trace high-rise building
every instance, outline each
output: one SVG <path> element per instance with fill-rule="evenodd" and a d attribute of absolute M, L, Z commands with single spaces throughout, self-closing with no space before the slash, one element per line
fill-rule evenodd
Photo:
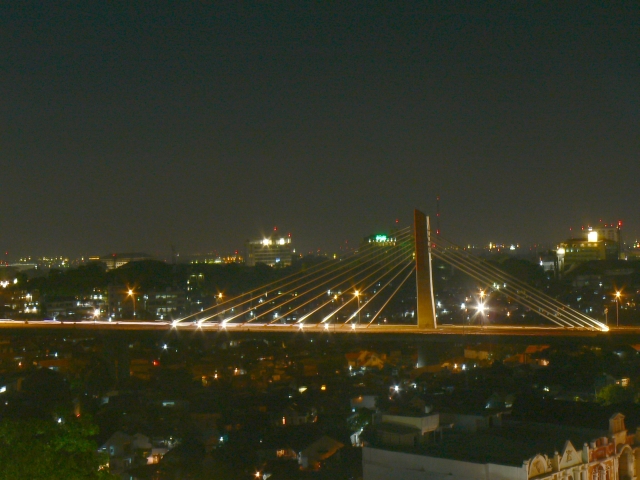
<path fill-rule="evenodd" d="M 245 258 L 247 266 L 254 266 L 259 263 L 265 264 L 271 266 L 286 266 L 291 265 L 293 251 L 291 235 L 290 234 L 285 237 L 280 237 L 274 236 L 257 240 L 251 240 L 246 242 L 246 253 Z"/>
<path fill-rule="evenodd" d="M 595 260 L 611 260 L 622 258 L 621 228 L 622 222 L 615 224 L 602 224 L 583 230 L 582 238 L 575 238 L 569 239 L 560 244 L 556 252 L 560 263 L 569 267 L 574 264 Z"/>

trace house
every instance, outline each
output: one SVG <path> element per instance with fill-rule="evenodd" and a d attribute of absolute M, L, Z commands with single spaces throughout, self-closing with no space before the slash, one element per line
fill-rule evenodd
<path fill-rule="evenodd" d="M 301 468 L 304 469 L 317 470 L 320 466 L 321 462 L 336 454 L 340 449 L 344 447 L 344 444 L 326 435 L 324 435 L 301 450 L 298 457 L 298 462 Z"/>
<path fill-rule="evenodd" d="M 109 458 L 109 467 L 111 473 L 118 474 L 130 469 L 141 465 L 158 463 L 162 457 L 169 449 L 165 447 L 160 447 L 154 448 L 149 440 L 149 437 L 138 433 L 130 436 L 118 430 L 100 447 L 98 451 L 108 454 Z"/>

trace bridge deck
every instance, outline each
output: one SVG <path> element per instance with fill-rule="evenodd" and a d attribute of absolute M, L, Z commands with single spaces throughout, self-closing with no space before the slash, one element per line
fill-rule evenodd
<path fill-rule="evenodd" d="M 349 334 L 399 334 L 438 335 L 547 336 L 588 336 L 635 335 L 640 334 L 640 327 L 610 327 L 609 333 L 577 328 L 506 326 L 454 326 L 450 325 L 439 327 L 435 330 L 421 329 L 414 325 L 322 325 L 318 326 L 314 325 L 252 324 L 241 325 L 237 324 L 201 324 L 191 323 L 176 324 L 161 321 L 151 322 L 124 320 L 111 322 L 103 321 L 74 321 L 0 320 L 0 330 L 28 330 L 47 329 L 51 331 L 74 329 L 78 330 L 123 331 L 169 331 L 173 329 L 181 331 L 196 331 L 211 332 L 232 331 L 271 333 L 291 333 L 302 332 Z"/>

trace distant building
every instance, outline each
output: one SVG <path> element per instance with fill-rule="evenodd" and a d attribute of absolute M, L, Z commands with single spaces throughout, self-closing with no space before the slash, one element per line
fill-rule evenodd
<path fill-rule="evenodd" d="M 617 242 L 607 239 L 600 239 L 595 231 L 595 235 L 591 235 L 586 239 L 569 239 L 561 243 L 557 251 L 558 257 L 563 259 L 563 264 L 568 268 L 575 264 L 596 260 L 613 260 L 618 258 L 619 250 L 619 246 Z"/>
<path fill-rule="evenodd" d="M 136 261 L 150 260 L 154 258 L 150 255 L 143 253 L 114 253 L 112 254 L 106 255 L 99 257 L 90 257 L 90 260 L 95 261 L 99 261 L 105 264 L 107 270 L 110 270 L 118 268 L 130 262 Z"/>
<path fill-rule="evenodd" d="M 57 297 L 47 301 L 45 305 L 47 316 L 54 318 L 62 317 L 60 319 L 71 318 L 81 320 L 98 318 L 107 311 L 107 293 L 103 292 L 98 289 L 95 289 L 90 295 L 80 296 Z"/>
<path fill-rule="evenodd" d="M 556 252 L 558 259 L 559 271 L 562 271 L 565 265 L 569 269 L 573 265 L 595 260 L 606 260 L 623 259 L 621 228 L 622 222 L 615 224 L 601 224 L 584 230 L 582 238 L 575 238 L 569 239 L 560 244 Z"/>
<path fill-rule="evenodd" d="M 560 257 L 557 252 L 550 251 L 539 255 L 539 264 L 542 268 L 545 273 L 551 273 L 555 275 L 562 271 L 564 264 L 564 254 Z"/>
<path fill-rule="evenodd" d="M 165 290 L 157 291 L 150 291 L 142 296 L 144 303 L 144 309 L 153 317 L 159 319 L 171 318 L 178 314 L 184 313 L 186 308 L 186 294 L 183 290 L 172 288 L 166 288 Z"/>
<path fill-rule="evenodd" d="M 293 249 L 291 235 L 284 237 L 278 237 L 274 236 L 257 240 L 251 240 L 246 242 L 246 253 L 245 257 L 247 266 L 254 266 L 259 263 L 271 266 L 287 266 L 292 264 L 292 257 L 295 250 Z"/>
<path fill-rule="evenodd" d="M 588 232 L 596 232 L 599 238 L 610 240 L 620 244 L 622 239 L 621 232 L 622 223 L 621 221 L 616 224 L 613 223 L 609 224 L 601 224 L 597 226 L 591 227 L 588 228 Z"/>
<path fill-rule="evenodd" d="M 243 257 L 236 252 L 232 255 L 222 256 L 214 252 L 212 253 L 201 253 L 185 255 L 180 255 L 180 261 L 183 262 L 193 264 L 222 264 L 243 263 Z"/>
<path fill-rule="evenodd" d="M 397 239 L 395 235 L 377 234 L 373 234 L 364 238 L 360 248 L 367 246 L 378 246 L 382 247 L 387 246 L 395 246 L 397 243 Z"/>

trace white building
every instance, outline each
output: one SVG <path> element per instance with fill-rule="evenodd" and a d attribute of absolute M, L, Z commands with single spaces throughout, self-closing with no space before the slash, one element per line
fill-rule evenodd
<path fill-rule="evenodd" d="M 635 435 L 628 433 L 624 425 L 624 415 L 616 414 L 609 419 L 609 431 L 602 432 L 545 424 L 515 424 L 511 426 L 492 429 L 482 432 L 446 435 L 443 439 L 430 444 L 404 448 L 396 446 L 391 450 L 383 446 L 363 447 L 363 480 L 530 480 L 636 480 L 640 474 L 640 447 L 636 446 Z M 550 454 L 540 453 L 545 450 L 554 452 Z"/>

